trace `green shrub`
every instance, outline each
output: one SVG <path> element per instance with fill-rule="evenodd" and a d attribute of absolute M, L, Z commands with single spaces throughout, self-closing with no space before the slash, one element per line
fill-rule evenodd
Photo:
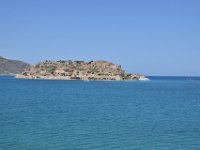
<path fill-rule="evenodd" d="M 56 67 L 54 66 L 49 66 L 45 67 L 46 72 L 51 73 L 53 73 L 56 69 Z"/>

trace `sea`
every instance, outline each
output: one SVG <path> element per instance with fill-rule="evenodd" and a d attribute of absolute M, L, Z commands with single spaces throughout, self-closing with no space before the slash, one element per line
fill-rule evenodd
<path fill-rule="evenodd" d="M 200 150 L 200 77 L 162 77 L 150 76 L 150 81 L 73 81 L 51 80 L 39 80 L 17 79 L 11 76 L 0 76 L 0 150 Z"/>

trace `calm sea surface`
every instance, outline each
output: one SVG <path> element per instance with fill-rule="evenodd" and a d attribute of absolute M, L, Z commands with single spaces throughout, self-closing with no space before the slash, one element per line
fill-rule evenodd
<path fill-rule="evenodd" d="M 12 77 L 0 77 L 0 150 L 138 150 L 200 150 L 200 78 L 176 77 L 151 77 L 151 81 L 114 82 L 96 81 L 87 82 L 81 81 L 64 81 L 30 80 L 15 79 Z"/>

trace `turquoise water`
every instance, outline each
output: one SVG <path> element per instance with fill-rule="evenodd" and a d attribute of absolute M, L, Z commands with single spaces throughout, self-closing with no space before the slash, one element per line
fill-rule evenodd
<path fill-rule="evenodd" d="M 153 77 L 151 81 L 116 82 L 90 81 L 92 82 L 76 81 L 55 81 L 33 80 L 27 80 L 15 79 L 11 77 L 0 77 L 0 150 L 96 150 L 172 150 L 196 150 L 200 149 L 200 79 L 190 80 L 185 80 L 181 78 L 166 79 Z"/>

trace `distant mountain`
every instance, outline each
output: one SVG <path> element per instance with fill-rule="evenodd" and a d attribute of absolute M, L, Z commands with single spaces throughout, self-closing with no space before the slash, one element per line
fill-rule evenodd
<path fill-rule="evenodd" d="M 28 64 L 18 60 L 11 60 L 4 58 L 0 56 L 0 74 L 8 75 L 17 74 L 22 72 L 27 68 L 31 67 L 32 66 Z"/>

